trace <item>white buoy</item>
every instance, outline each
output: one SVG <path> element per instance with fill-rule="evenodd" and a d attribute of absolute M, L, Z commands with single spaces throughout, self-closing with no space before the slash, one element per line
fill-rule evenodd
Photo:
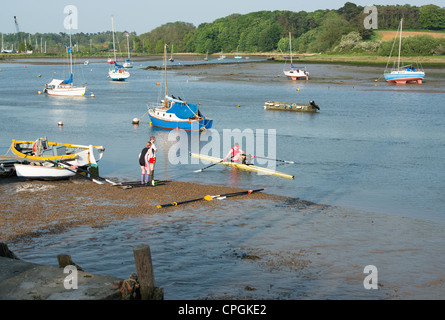
<path fill-rule="evenodd" d="M 63 122 L 61 121 L 59 121 L 58 124 L 59 127 L 63 126 Z"/>
<path fill-rule="evenodd" d="M 134 118 L 132 121 L 133 124 L 139 124 L 139 119 L 138 118 Z"/>
<path fill-rule="evenodd" d="M 90 96 L 92 97 L 96 97 L 95 96 L 92 92 Z"/>

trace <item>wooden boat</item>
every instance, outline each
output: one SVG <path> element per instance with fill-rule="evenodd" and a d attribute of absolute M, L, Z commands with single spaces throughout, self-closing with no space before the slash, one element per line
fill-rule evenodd
<path fill-rule="evenodd" d="M 42 161 L 66 161 L 72 165 L 76 165 L 80 167 L 94 164 L 101 159 L 105 150 L 104 146 L 82 145 L 78 145 L 63 143 L 49 142 L 44 138 L 40 138 L 35 141 L 24 141 L 12 140 L 11 150 L 13 154 L 20 158 Z"/>
<path fill-rule="evenodd" d="M 77 171 L 72 171 L 53 165 L 49 163 L 44 163 L 44 165 L 28 164 L 14 164 L 15 170 L 18 177 L 22 177 L 30 179 L 37 179 L 52 180 L 67 179 L 75 175 Z"/>
<path fill-rule="evenodd" d="M 267 110 L 291 111 L 296 112 L 303 112 L 316 113 L 316 112 L 321 109 L 315 103 L 312 99 L 309 103 L 310 104 L 298 103 L 287 102 L 275 101 L 269 101 L 265 102 L 264 109 Z"/>
<path fill-rule="evenodd" d="M 209 161 L 216 163 L 220 162 L 225 165 L 232 166 L 241 169 L 259 172 L 263 174 L 280 176 L 281 177 L 287 178 L 294 179 L 294 176 L 292 175 L 276 171 L 268 168 L 234 162 L 227 161 L 227 162 L 223 161 L 219 158 L 200 154 L 190 153 L 190 156 L 204 160 Z"/>

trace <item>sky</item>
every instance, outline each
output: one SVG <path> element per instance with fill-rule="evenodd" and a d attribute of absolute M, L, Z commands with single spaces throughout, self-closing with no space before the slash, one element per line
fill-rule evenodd
<path fill-rule="evenodd" d="M 262 10 L 271 11 L 278 10 L 303 11 L 312 12 L 319 9 L 337 9 L 343 7 L 347 0 L 203 0 L 118 0 L 16 0 L 12 1 L 0 0 L 0 33 L 15 33 L 17 29 L 13 19 L 16 15 L 20 32 L 32 33 L 51 33 L 68 32 L 69 19 L 68 14 L 64 12 L 65 6 L 73 5 L 77 11 L 77 26 L 73 20 L 72 27 L 72 32 L 96 33 L 111 30 L 111 19 L 113 15 L 115 31 L 124 31 L 135 32 L 139 35 L 152 30 L 166 23 L 180 21 L 191 23 L 197 27 L 200 23 L 211 22 L 217 19 L 234 13 L 245 14 Z M 361 6 L 372 5 L 401 5 L 408 4 L 419 7 L 428 4 L 434 4 L 441 7 L 445 6 L 445 0 L 413 0 L 409 1 L 385 0 L 348 0 L 351 2 Z M 75 18 L 74 10 L 72 17 Z"/>

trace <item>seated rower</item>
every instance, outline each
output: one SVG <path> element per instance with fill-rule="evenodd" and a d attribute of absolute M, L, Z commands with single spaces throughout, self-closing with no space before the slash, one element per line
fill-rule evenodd
<path fill-rule="evenodd" d="M 243 150 L 241 150 L 238 143 L 235 143 L 234 146 L 228 153 L 224 159 L 225 162 L 229 158 L 229 156 L 232 162 L 245 163 L 246 158 L 245 153 Z"/>

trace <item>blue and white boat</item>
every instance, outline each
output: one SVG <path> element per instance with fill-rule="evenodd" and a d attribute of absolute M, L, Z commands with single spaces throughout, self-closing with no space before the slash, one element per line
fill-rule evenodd
<path fill-rule="evenodd" d="M 425 72 L 421 71 L 417 71 L 412 65 L 408 65 L 397 69 L 398 70 L 394 70 L 389 73 L 384 73 L 384 77 L 387 82 L 400 84 L 413 83 L 417 83 L 421 84 L 425 78 Z"/>
<path fill-rule="evenodd" d="M 113 45 L 114 57 L 114 61 L 109 61 L 110 66 L 110 68 L 108 74 L 108 78 L 109 78 L 114 81 L 123 81 L 127 80 L 130 76 L 130 74 L 124 67 L 124 66 L 117 63 L 116 56 L 114 26 L 114 20 L 112 16 L 112 27 Z M 110 64 L 114 64 L 113 68 Z"/>
<path fill-rule="evenodd" d="M 49 95 L 56 96 L 84 96 L 86 90 L 86 86 L 82 85 L 83 86 L 75 86 L 73 79 L 73 50 L 71 32 L 71 26 L 69 32 L 69 36 L 70 42 L 69 46 L 66 46 L 66 51 L 69 56 L 69 62 L 70 74 L 69 79 L 65 80 L 59 79 L 51 79 L 53 80 L 45 85 L 44 92 Z"/>
<path fill-rule="evenodd" d="M 400 67 L 400 59 L 402 40 L 402 33 L 403 17 L 400 23 L 398 33 L 399 31 L 399 50 L 398 54 L 397 67 L 393 68 L 389 73 L 388 69 L 388 65 L 391 58 L 392 50 L 391 52 L 384 75 L 385 80 L 390 83 L 402 84 L 411 83 L 417 83 L 421 84 L 425 78 L 425 72 L 417 70 L 411 65 L 404 66 Z M 396 36 L 395 40 L 398 38 Z"/>
<path fill-rule="evenodd" d="M 148 113 L 151 120 L 151 124 L 152 126 L 164 129 L 182 129 L 188 131 L 200 131 L 212 128 L 213 120 L 207 118 L 201 113 L 197 104 L 188 103 L 180 98 L 177 98 L 172 95 L 170 97 L 167 93 L 166 60 L 166 44 L 164 50 L 165 88 L 165 94 L 164 99 L 161 104 L 154 106 L 148 106 Z"/>

